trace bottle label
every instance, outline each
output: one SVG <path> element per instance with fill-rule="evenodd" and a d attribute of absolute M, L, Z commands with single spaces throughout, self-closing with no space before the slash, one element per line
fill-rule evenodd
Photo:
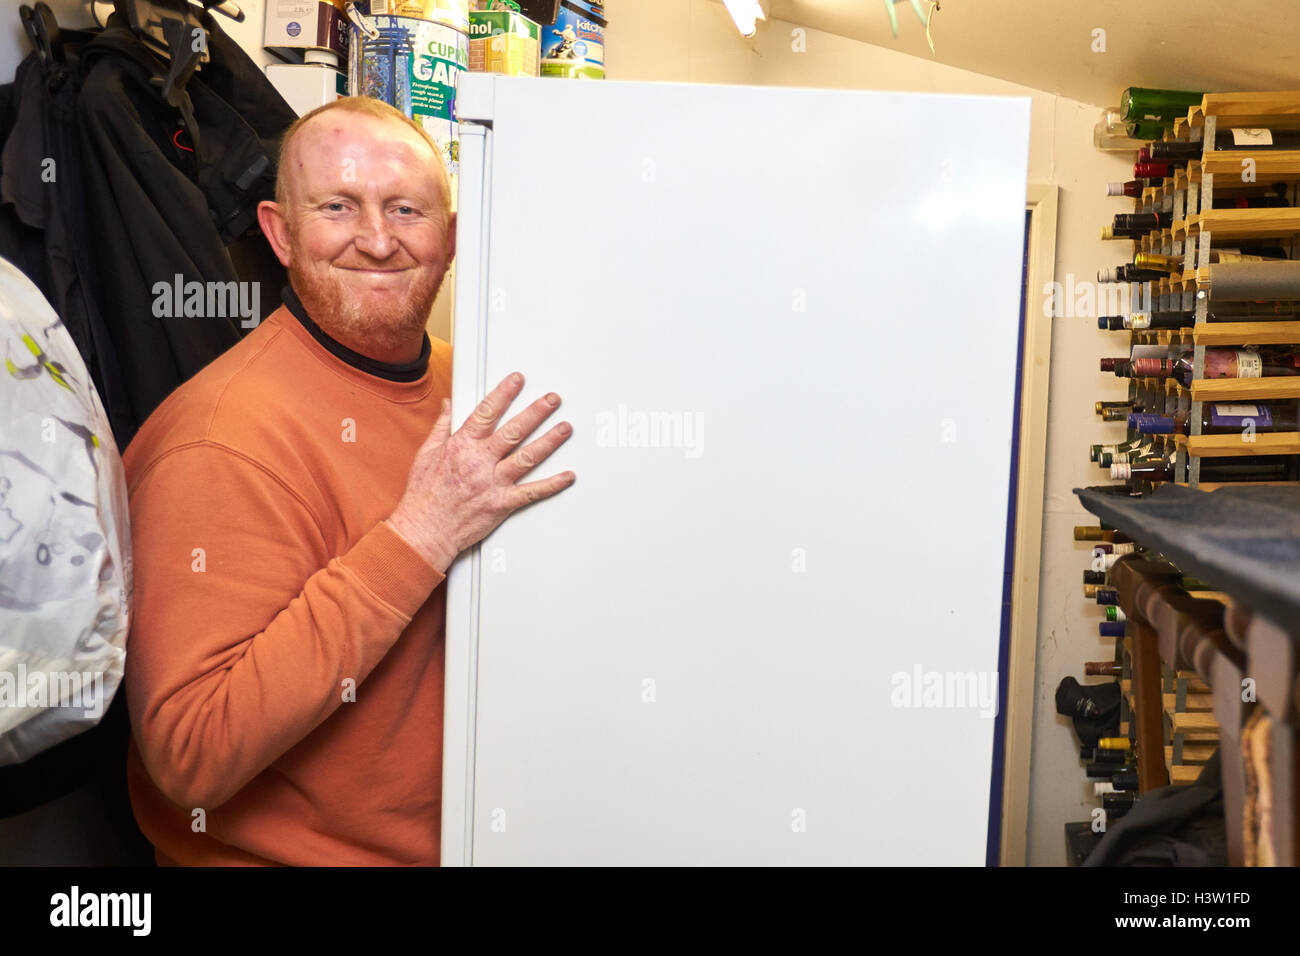
<path fill-rule="evenodd" d="M 1150 328 L 1151 317 L 1149 312 L 1136 312 L 1131 315 L 1130 324 L 1130 329 L 1135 330 L 1142 330 Z"/>
<path fill-rule="evenodd" d="M 1246 254 L 1223 251 L 1220 251 L 1214 254 L 1218 264 L 1256 262 L 1262 262 L 1277 261 L 1270 257 L 1250 254 Z"/>
<path fill-rule="evenodd" d="M 1231 128 L 1234 145 L 1239 147 L 1246 146 L 1269 146 L 1273 144 L 1273 138 L 1270 130 L 1263 128 Z"/>
<path fill-rule="evenodd" d="M 1249 351 L 1236 351 L 1237 378 L 1258 378 L 1262 376 L 1262 359 L 1260 353 Z"/>
<path fill-rule="evenodd" d="M 1236 352 L 1229 350 L 1207 349 L 1205 353 L 1204 370 L 1204 378 L 1208 379 L 1227 378 L 1233 378 L 1238 376 Z"/>
<path fill-rule="evenodd" d="M 1243 404 L 1227 404 L 1219 403 L 1210 405 L 1210 423 L 1212 427 L 1244 428 L 1247 419 L 1252 420 L 1256 428 L 1267 428 L 1272 426 L 1271 409 L 1266 406 Z"/>

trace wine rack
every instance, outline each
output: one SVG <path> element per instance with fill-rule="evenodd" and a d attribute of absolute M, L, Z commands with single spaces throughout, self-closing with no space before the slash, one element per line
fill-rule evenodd
<path fill-rule="evenodd" d="M 1202 157 L 1172 171 L 1158 186 L 1146 186 L 1134 201 L 1136 213 L 1162 212 L 1171 215 L 1170 228 L 1149 232 L 1134 242 L 1134 251 L 1183 257 L 1183 269 L 1166 278 L 1128 284 L 1133 311 L 1195 310 L 1194 326 L 1185 329 L 1132 331 L 1131 346 L 1191 347 L 1194 362 L 1190 389 L 1173 379 L 1134 379 L 1130 396 L 1147 411 L 1170 416 L 1181 411 L 1189 418 L 1189 435 L 1151 436 L 1157 448 L 1174 457 L 1176 482 L 1209 491 L 1220 484 L 1200 482 L 1202 459 L 1241 456 L 1300 456 L 1300 432 L 1261 433 L 1244 442 L 1241 435 L 1202 435 L 1203 403 L 1300 398 L 1300 377 L 1204 379 L 1206 347 L 1300 344 L 1300 321 L 1206 322 L 1213 294 L 1210 281 L 1211 253 L 1235 241 L 1269 239 L 1281 244 L 1289 260 L 1296 259 L 1300 230 L 1300 150 L 1242 150 L 1214 148 L 1230 128 L 1300 129 L 1300 91 L 1281 92 L 1208 94 L 1164 135 L 1164 141 L 1202 143 Z M 1283 184 L 1286 207 L 1214 209 L 1214 200 L 1274 194 L 1276 184 Z M 1294 484 L 1285 480 L 1260 484 Z"/>

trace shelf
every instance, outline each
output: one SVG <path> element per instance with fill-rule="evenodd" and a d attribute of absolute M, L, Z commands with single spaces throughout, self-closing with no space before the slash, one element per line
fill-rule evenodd
<path fill-rule="evenodd" d="M 1194 784 L 1202 772 L 1202 767 L 1197 765 L 1174 765 L 1169 768 L 1170 785 L 1183 786 Z"/>
<path fill-rule="evenodd" d="M 1213 708 L 1213 701 L 1212 694 L 1190 694 L 1186 694 L 1186 705 L 1185 712 L 1211 712 Z M 1167 693 L 1162 695 L 1164 707 L 1168 713 L 1172 714 L 1176 712 L 1176 706 L 1177 694 Z"/>
<path fill-rule="evenodd" d="M 1300 454 L 1300 433 L 1289 432 L 1285 433 L 1256 433 L 1252 442 L 1243 441 L 1243 435 L 1236 433 L 1193 436 L 1187 438 L 1187 447 L 1189 454 L 1203 458 L 1285 455 Z"/>
<path fill-rule="evenodd" d="M 1219 738 L 1219 724 L 1212 713 L 1190 713 L 1184 712 L 1170 715 L 1170 722 L 1174 733 L 1183 733 L 1187 739 L 1206 740 L 1214 740 Z"/>
<path fill-rule="evenodd" d="M 1300 398 L 1300 375 L 1279 375 L 1266 378 L 1211 378 L 1199 379 L 1192 382 L 1192 402 L 1223 402 L 1238 398 Z"/>
<path fill-rule="evenodd" d="M 1300 125 L 1300 91 L 1272 91 L 1268 92 L 1235 92 L 1205 94 L 1201 105 L 1188 108 L 1187 128 L 1203 127 L 1206 116 L 1216 116 L 1216 128 L 1243 127 L 1293 128 Z"/>
<path fill-rule="evenodd" d="M 1202 172 L 1237 180 L 1241 177 L 1243 160 L 1252 159 L 1255 163 L 1255 182 L 1243 185 L 1267 185 L 1277 182 L 1300 182 L 1300 150 L 1222 150 L 1213 152 L 1202 161 Z M 1215 182 L 1215 193 L 1219 192 L 1219 183 Z"/>
<path fill-rule="evenodd" d="M 1193 671 L 1178 671 L 1175 676 L 1187 680 L 1187 689 L 1188 693 L 1211 693 L 1211 689 L 1207 683 L 1203 680 Z"/>
<path fill-rule="evenodd" d="M 1210 346 L 1290 344 L 1300 342 L 1300 321 L 1245 321 L 1241 322 L 1206 323 L 1192 328 L 1194 343 Z"/>
<path fill-rule="evenodd" d="M 1172 764 L 1173 756 L 1173 747 L 1168 745 L 1165 749 L 1165 757 L 1167 765 L 1174 766 L 1190 765 L 1194 764 L 1198 765 L 1208 762 L 1217 748 L 1211 744 L 1184 744 L 1182 764 L 1176 765 Z"/>
<path fill-rule="evenodd" d="M 1300 234 L 1300 209 L 1293 207 L 1284 208 L 1220 209 L 1202 213 L 1189 217 L 1184 224 L 1186 234 L 1208 231 L 1215 237 L 1223 239 L 1246 238 L 1280 238 Z M 1182 238 L 1178 233 L 1175 222 L 1175 238 Z"/>

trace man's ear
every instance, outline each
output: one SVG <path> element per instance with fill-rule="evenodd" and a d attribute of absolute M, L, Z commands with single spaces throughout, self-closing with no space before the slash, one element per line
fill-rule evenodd
<path fill-rule="evenodd" d="M 259 224 L 273 251 L 282 265 L 288 269 L 290 263 L 290 250 L 289 231 L 284 209 L 280 204 L 270 201 L 261 201 L 258 206 L 257 212 Z"/>

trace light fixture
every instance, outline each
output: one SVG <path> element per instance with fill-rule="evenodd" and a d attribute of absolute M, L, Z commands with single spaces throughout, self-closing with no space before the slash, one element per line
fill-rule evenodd
<path fill-rule="evenodd" d="M 753 37 L 757 30 L 757 20 L 766 20 L 766 13 L 760 0 L 722 0 L 741 34 L 747 38 Z"/>

